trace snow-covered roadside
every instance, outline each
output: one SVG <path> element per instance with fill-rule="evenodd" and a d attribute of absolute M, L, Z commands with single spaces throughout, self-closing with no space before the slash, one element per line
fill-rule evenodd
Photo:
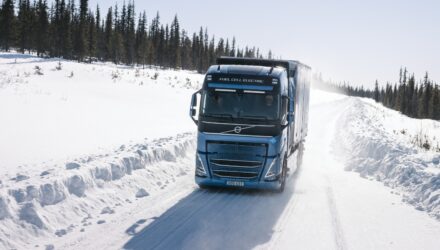
<path fill-rule="evenodd" d="M 182 177 L 192 178 L 193 172 L 194 138 L 194 125 L 188 117 L 188 107 L 191 93 L 200 86 L 203 76 L 193 72 L 120 66 L 98 63 L 91 64 L 52 59 L 43 59 L 34 56 L 0 52 L 0 249 L 11 248 L 28 249 L 37 245 L 41 247 L 56 242 L 56 246 L 62 245 L 67 235 L 84 237 L 92 224 L 98 228 L 117 215 L 123 214 L 132 209 L 138 202 L 153 199 Z"/>
<path fill-rule="evenodd" d="M 48 166 L 61 159 L 92 154 L 101 154 L 121 145 L 147 138 L 151 140 L 194 130 L 194 125 L 188 117 L 190 96 L 201 83 L 204 76 L 193 72 L 120 66 L 99 63 L 91 64 L 61 60 L 61 69 L 56 59 L 43 59 L 32 56 L 12 53 L 0 53 L 0 174 L 7 173 L 12 178 L 19 166 L 23 169 L 40 168 L 42 164 Z"/>
<path fill-rule="evenodd" d="M 428 136 L 433 138 L 440 133 L 440 122 L 428 120 L 422 121 L 406 117 L 394 111 L 388 109 L 370 100 L 358 98 L 351 98 L 349 108 L 339 121 L 339 127 L 334 142 L 335 151 L 337 155 L 342 155 L 346 165 L 345 169 L 359 172 L 362 177 L 377 180 L 392 188 L 391 193 L 401 194 L 403 200 L 415 206 L 416 209 L 426 212 L 440 220 L 440 153 L 433 151 L 427 151 L 412 144 L 409 136 L 396 131 L 404 131 L 408 134 L 416 134 L 421 123 L 429 132 Z"/>
<path fill-rule="evenodd" d="M 181 176 L 193 175 L 193 165 L 191 161 L 195 148 L 194 134 L 189 133 L 137 144 L 125 146 L 107 154 L 98 156 L 87 156 L 68 163 L 64 166 L 44 171 L 25 180 L 5 180 L 0 191 L 0 235 L 10 236 L 0 238 L 0 248 L 28 248 L 37 242 L 51 242 L 56 238 L 72 232 L 77 234 L 86 231 L 88 226 L 95 224 L 102 224 L 111 218 L 112 214 L 126 210 L 129 205 L 147 196 L 155 196 L 163 189 L 177 181 Z"/>

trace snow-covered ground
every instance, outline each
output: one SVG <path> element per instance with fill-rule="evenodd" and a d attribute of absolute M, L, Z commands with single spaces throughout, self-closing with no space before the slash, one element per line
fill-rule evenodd
<path fill-rule="evenodd" d="M 60 237 L 74 230 L 81 230 L 89 224 L 105 223 L 105 215 L 113 214 L 116 207 L 131 203 L 164 189 L 178 178 L 191 172 L 192 163 L 185 157 L 189 151 L 193 156 L 194 124 L 188 118 L 190 96 L 201 83 L 203 76 L 192 72 L 168 70 L 135 68 L 105 64 L 82 64 L 74 62 L 42 59 L 34 56 L 0 52 L 0 248 L 28 248 L 35 238 Z M 173 167 L 173 162 L 187 162 L 179 167 Z"/>
<path fill-rule="evenodd" d="M 61 70 L 57 70 L 58 61 L 5 53 L 0 56 L 0 248 L 41 249 L 252 249 L 437 249 L 440 244 L 440 176 L 439 153 L 418 148 L 412 144 L 412 138 L 422 127 L 432 139 L 440 137 L 440 126 L 438 122 L 410 119 L 368 100 L 312 90 L 309 128 L 301 167 L 291 176 L 283 194 L 224 190 L 199 190 L 194 183 L 195 126 L 187 116 L 190 95 L 202 80 L 202 76 L 191 72 L 151 69 L 139 70 L 107 64 L 81 64 L 63 61 Z M 290 157 L 290 166 L 294 170 L 299 155 Z M 36 65 L 41 67 L 43 75 L 34 74 Z"/>
<path fill-rule="evenodd" d="M 402 196 L 403 200 L 415 206 L 418 210 L 425 211 L 440 220 L 440 152 L 436 152 L 436 149 L 426 150 L 413 144 L 414 137 L 422 131 L 432 143 L 440 138 L 440 122 L 431 120 L 421 120 L 408 118 L 395 111 L 387 109 L 371 100 L 356 98 L 350 98 L 344 115 L 339 122 L 345 129 L 339 129 L 335 138 L 334 147 L 346 164 L 345 169 L 359 172 L 362 177 L 379 181 L 390 187 L 392 192 Z"/>
<path fill-rule="evenodd" d="M 84 154 L 99 153 L 131 141 L 136 142 L 146 139 L 155 139 L 193 130 L 193 123 L 187 118 L 190 95 L 201 82 L 204 77 L 199 74 L 182 71 L 147 69 L 143 70 L 110 64 L 81 64 L 73 62 L 61 61 L 62 70 L 56 70 L 59 60 L 48 60 L 26 55 L 0 53 L 0 112 L 1 116 L 0 129 L 0 174 L 11 169 L 16 170 L 18 165 L 28 169 L 26 165 L 44 162 L 48 165 L 54 164 L 50 161 Z M 40 67 L 42 75 L 36 74 L 35 66 Z"/>

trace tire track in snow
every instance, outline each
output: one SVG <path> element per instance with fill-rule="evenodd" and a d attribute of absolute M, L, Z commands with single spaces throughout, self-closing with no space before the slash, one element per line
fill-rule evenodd
<path fill-rule="evenodd" d="M 139 232 L 136 236 L 138 237 L 143 236 L 140 240 L 133 241 L 127 244 L 122 248 L 127 249 L 153 249 L 160 245 L 162 242 L 164 240 L 170 236 L 170 234 L 161 234 L 165 236 L 160 239 L 155 238 L 153 243 L 148 241 L 148 231 L 144 231 L 145 228 Z M 194 213 L 195 213 L 203 207 L 198 207 L 191 212 L 187 213 L 187 216 L 182 217 L 178 217 L 179 209 L 174 209 L 160 216 L 161 220 L 166 221 L 172 221 L 175 222 L 170 225 L 175 225 L 169 228 L 169 231 L 173 231 L 180 226 L 184 220 L 190 217 Z M 200 190 L 198 191 L 194 191 L 193 195 L 188 199 L 184 202 L 186 203 L 181 206 L 190 206 L 191 203 L 199 198 L 199 197 L 204 195 L 208 191 L 204 190 Z M 161 225 L 157 223 L 157 219 L 146 227 L 150 231 L 155 229 Z M 214 194 L 206 201 L 208 202 L 216 197 L 216 194 Z M 153 244 L 155 245 L 151 247 L 146 246 Z"/>
<path fill-rule="evenodd" d="M 290 221 L 289 220 L 293 214 L 296 207 L 298 203 L 298 197 L 295 193 L 295 187 L 297 183 L 297 180 L 301 173 L 302 169 L 301 162 L 302 164 L 302 159 L 298 163 L 298 151 L 297 153 L 292 156 L 296 157 L 297 157 L 294 162 L 295 166 L 295 170 L 291 176 L 291 178 L 288 178 L 290 184 L 285 191 L 289 191 L 288 194 L 282 194 L 287 195 L 291 196 L 291 197 L 285 211 L 281 217 L 280 217 L 278 225 L 274 229 L 274 235 L 270 243 L 267 248 L 270 249 L 278 249 L 277 244 L 279 241 L 280 236 L 281 238 L 282 233 Z M 289 165 L 292 164 L 293 157 L 291 156 L 289 159 Z M 290 165 L 289 168 L 293 169 Z"/>
<path fill-rule="evenodd" d="M 173 213 L 166 217 L 169 218 L 174 218 L 172 225 L 176 225 L 169 229 L 170 232 L 175 232 L 185 224 L 196 214 L 201 210 L 207 207 L 201 206 L 200 206 L 195 209 L 191 210 L 193 211 L 186 214 L 188 215 L 184 217 L 179 220 L 175 220 L 177 216 L 175 215 L 180 211 L 182 211 L 176 209 Z M 170 233 L 169 234 L 165 234 L 165 238 L 164 236 L 155 246 L 151 247 L 151 249 L 160 249 L 160 246 L 167 242 L 167 238 L 168 240 L 174 234 Z M 206 201 L 206 206 L 212 205 L 214 204 L 214 200 L 219 198 L 219 190 L 218 190 L 213 194 L 211 194 L 211 198 L 210 196 Z M 199 198 L 201 197 L 206 197 L 206 195 L 209 191 L 204 190 L 202 191 L 199 190 L 195 192 L 201 192 L 195 197 L 186 203 L 191 204 L 193 200 L 201 199 Z"/>
<path fill-rule="evenodd" d="M 297 200 L 298 200 L 295 194 L 293 193 L 292 192 L 292 197 L 289 203 L 285 213 L 280 219 L 280 222 L 278 226 L 273 230 L 275 235 L 271 241 L 271 243 L 268 247 L 268 249 L 278 249 L 277 246 L 278 240 L 281 236 L 284 229 L 289 222 L 290 222 L 289 219 L 292 215 L 298 202 Z"/>
<path fill-rule="evenodd" d="M 326 193 L 328 201 L 329 210 L 331 217 L 331 225 L 332 225 L 335 244 L 337 250 L 343 250 L 347 249 L 344 234 L 339 218 L 338 212 L 335 201 L 334 197 L 333 190 L 329 185 L 326 189 Z"/>
<path fill-rule="evenodd" d="M 216 244 L 218 239 L 215 237 L 226 235 L 230 230 L 234 230 L 230 227 L 222 227 L 222 225 L 218 225 L 214 228 L 210 224 L 206 225 L 203 225 L 194 232 L 192 232 L 192 236 L 185 240 L 184 244 L 182 244 L 181 249 L 218 249 L 219 245 Z M 226 208 L 228 214 L 235 214 L 238 218 L 242 213 L 239 212 L 244 212 L 252 205 L 246 206 L 234 206 L 233 204 L 237 202 L 243 204 L 243 201 L 247 201 L 252 198 L 252 195 L 248 195 L 246 190 L 234 190 L 230 193 L 226 193 L 232 191 L 227 189 L 222 189 L 220 192 L 226 195 L 220 205 L 216 203 L 215 208 L 218 212 L 215 214 L 209 216 L 209 223 L 217 221 L 221 221 L 220 218 L 226 216 L 223 212 Z M 202 235 L 200 235 L 200 231 L 203 231 Z M 209 238 L 209 241 L 206 241 L 206 238 Z M 246 205 L 249 202 L 244 202 Z M 208 236 L 204 238 L 205 234 Z M 237 207 L 239 209 L 237 212 Z"/>
<path fill-rule="evenodd" d="M 324 192 L 327 199 L 327 203 L 329 210 L 329 216 L 335 247 L 335 249 L 339 250 L 343 250 L 347 249 L 346 243 L 336 204 L 331 181 L 330 176 L 329 169 L 321 169 L 321 174 L 322 174 L 327 185 L 322 187 Z M 331 104 L 339 108 L 335 108 L 331 114 L 327 114 L 328 120 L 330 125 L 329 127 L 329 131 L 337 131 L 338 125 L 343 116 L 348 108 L 344 103 L 346 103 L 348 99 L 345 98 L 337 101 L 332 101 Z M 318 148 L 320 153 L 323 152 L 320 150 L 329 150 L 332 152 L 333 145 L 337 137 L 333 137 L 329 136 L 333 133 L 324 132 L 324 130 L 319 131 L 320 136 L 314 137 L 315 138 L 321 140 L 325 143 L 323 148 Z M 323 155 L 326 156 L 325 162 L 332 162 L 335 160 L 332 158 L 328 158 L 331 154 L 324 152 Z M 319 145 L 317 144 L 321 141 L 315 141 L 315 145 Z M 330 105 L 326 103 L 325 106 Z M 342 105 L 342 109 L 340 109 L 341 105 Z"/>

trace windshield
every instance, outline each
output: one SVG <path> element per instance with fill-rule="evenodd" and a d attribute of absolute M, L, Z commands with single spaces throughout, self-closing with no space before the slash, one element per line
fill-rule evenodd
<path fill-rule="evenodd" d="M 213 90 L 204 91 L 203 95 L 202 114 L 206 116 L 218 117 L 252 119 L 275 120 L 279 118 L 279 97 L 275 93 L 260 91 L 238 91 L 234 90 L 222 91 L 211 89 Z"/>

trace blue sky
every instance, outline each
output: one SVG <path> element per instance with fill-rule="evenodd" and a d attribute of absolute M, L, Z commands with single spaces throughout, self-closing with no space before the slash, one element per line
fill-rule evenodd
<path fill-rule="evenodd" d="M 284 59 L 296 59 L 310 65 L 314 70 L 321 71 L 324 77 L 337 81 L 348 81 L 357 85 L 372 86 L 376 79 L 382 82 L 397 80 L 400 66 L 407 66 L 410 72 L 415 72 L 417 78 L 421 79 L 425 71 L 428 71 L 433 79 L 440 82 L 440 1 L 408 1 L 404 0 L 398 1 L 377 0 L 359 1 L 319 1 L 273 0 L 269 1 L 255 0 L 227 0 L 215 1 L 199 0 L 187 1 L 167 0 L 145 1 L 136 0 L 135 4 L 137 13 L 146 9 L 149 21 L 159 10 L 162 22 L 167 23 L 171 21 L 174 15 L 178 14 L 182 27 L 191 32 L 198 31 L 200 26 L 208 27 L 208 33 L 227 38 L 235 36 L 240 45 L 254 45 L 265 51 L 269 49 Z M 103 12 L 117 1 L 90 0 L 90 5 L 94 7 L 98 1 Z"/>

